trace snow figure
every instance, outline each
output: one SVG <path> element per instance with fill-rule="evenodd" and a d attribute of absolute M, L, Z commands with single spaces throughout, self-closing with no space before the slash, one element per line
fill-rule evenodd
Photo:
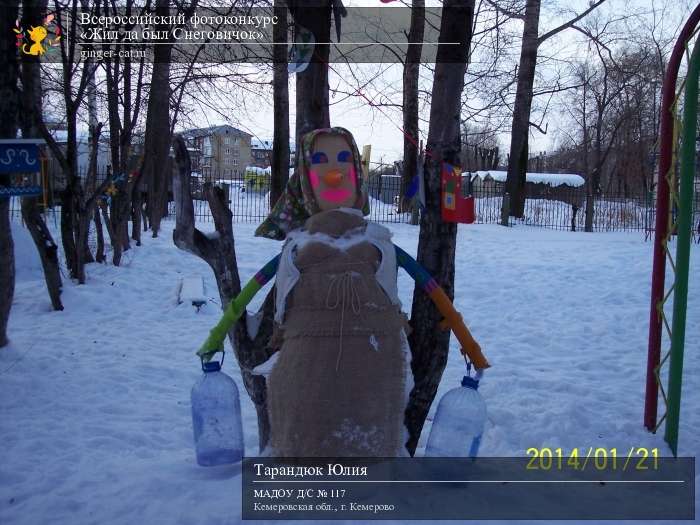
<path fill-rule="evenodd" d="M 363 218 L 370 213 L 356 142 L 346 129 L 336 128 L 314 130 L 304 136 L 300 146 L 298 166 L 285 191 L 265 221 L 256 229 L 256 235 L 285 241 L 282 252 L 262 268 L 231 303 L 199 352 L 205 359 L 220 347 L 228 329 L 236 322 L 255 293 L 272 278 L 276 276 L 274 341 L 278 341 L 281 349 L 255 371 L 268 373 L 268 405 L 270 417 L 270 444 L 266 454 L 284 457 L 340 457 L 344 456 L 387 457 L 406 455 L 407 432 L 402 421 L 413 381 L 406 335 L 409 326 L 398 299 L 397 268 L 401 265 L 430 296 L 445 317 L 444 326 L 452 328 L 477 368 L 483 369 L 489 365 L 443 290 L 407 253 L 392 244 L 390 230 Z"/>

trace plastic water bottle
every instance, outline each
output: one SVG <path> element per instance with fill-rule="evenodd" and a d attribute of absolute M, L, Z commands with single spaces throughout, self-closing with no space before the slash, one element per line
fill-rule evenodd
<path fill-rule="evenodd" d="M 477 390 L 479 384 L 478 380 L 467 375 L 463 378 L 461 386 L 448 391 L 442 398 L 437 409 L 425 451 L 425 456 L 434 457 L 476 457 L 480 443 L 486 419 L 486 406 L 483 399 Z"/>
<path fill-rule="evenodd" d="M 212 361 L 201 364 L 204 374 L 194 385 L 191 392 L 192 416 L 197 462 L 200 466 L 211 466 L 235 463 L 241 461 L 244 448 L 240 406 L 238 390 L 233 379 L 221 371 L 222 362 Z"/>

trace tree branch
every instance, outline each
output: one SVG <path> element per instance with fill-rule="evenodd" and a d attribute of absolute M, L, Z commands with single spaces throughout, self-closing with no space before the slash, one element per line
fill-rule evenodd
<path fill-rule="evenodd" d="M 529 125 L 529 126 L 533 127 L 538 130 L 541 134 L 546 135 L 548 127 L 548 122 L 545 126 L 544 129 L 539 125 L 531 121 L 530 120 Z"/>
<path fill-rule="evenodd" d="M 589 14 L 599 6 L 607 0 L 598 0 L 596 3 L 590 4 L 589 8 L 574 18 L 561 25 L 538 37 L 537 44 L 540 45 L 546 40 L 562 31 L 571 27 Z"/>
<path fill-rule="evenodd" d="M 492 7 L 499 13 L 513 19 L 524 20 L 525 18 L 524 13 L 518 13 L 499 6 L 497 2 L 493 0 L 486 0 L 487 3 Z"/>

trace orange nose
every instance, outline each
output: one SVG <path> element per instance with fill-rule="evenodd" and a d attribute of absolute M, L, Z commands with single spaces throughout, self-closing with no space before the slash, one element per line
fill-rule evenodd
<path fill-rule="evenodd" d="M 343 173 L 337 170 L 332 170 L 328 172 L 323 176 L 323 181 L 327 186 L 336 187 L 342 183 L 343 179 Z"/>

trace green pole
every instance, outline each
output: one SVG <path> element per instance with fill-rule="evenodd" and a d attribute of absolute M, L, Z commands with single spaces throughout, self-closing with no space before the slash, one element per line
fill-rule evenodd
<path fill-rule="evenodd" d="M 695 166 L 695 153 L 698 101 L 698 77 L 700 73 L 700 40 L 695 44 L 689 65 L 685 88 L 684 103 L 682 144 L 680 154 L 681 158 L 679 208 L 677 224 L 676 275 L 674 291 L 671 346 L 669 370 L 668 411 L 664 438 L 669 444 L 674 456 L 677 456 L 683 361 L 687 305 L 690 247 L 691 243 L 693 184 Z"/>

